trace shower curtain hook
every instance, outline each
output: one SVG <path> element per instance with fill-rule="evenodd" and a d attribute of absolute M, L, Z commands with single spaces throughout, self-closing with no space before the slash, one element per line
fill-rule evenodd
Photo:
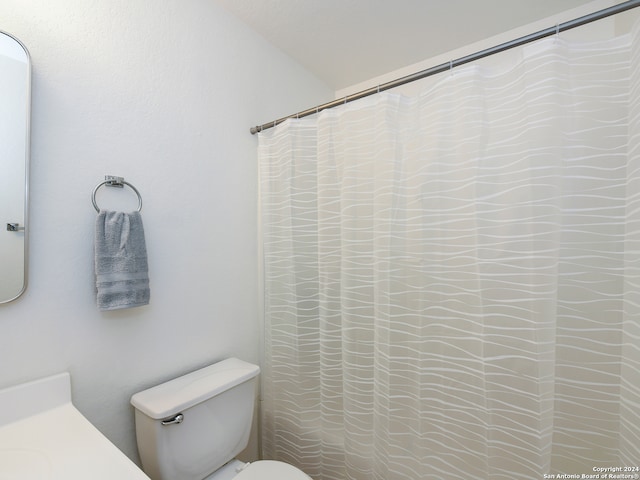
<path fill-rule="evenodd" d="M 559 23 L 556 23 L 556 38 L 560 38 L 559 37 L 560 30 Z"/>

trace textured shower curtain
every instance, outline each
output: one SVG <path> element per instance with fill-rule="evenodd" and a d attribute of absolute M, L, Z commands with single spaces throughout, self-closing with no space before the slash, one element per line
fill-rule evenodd
<path fill-rule="evenodd" d="M 412 98 L 384 93 L 300 120 L 292 120 L 259 135 L 262 229 L 264 257 L 265 363 L 263 371 L 262 436 L 265 457 L 285 460 L 302 468 L 315 480 L 522 479 L 541 480 L 545 474 L 595 474 L 597 468 L 628 466 L 634 476 L 640 463 L 640 51 L 634 33 L 586 45 L 552 37 L 521 49 L 518 63 L 500 71 L 473 66 L 456 69 Z"/>

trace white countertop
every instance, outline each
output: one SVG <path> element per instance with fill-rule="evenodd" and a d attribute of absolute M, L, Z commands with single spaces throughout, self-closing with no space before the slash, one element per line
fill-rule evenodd
<path fill-rule="evenodd" d="M 62 374 L 0 391 L 0 480 L 150 480 L 141 470 L 86 419 L 70 402 L 70 382 L 68 374 Z"/>

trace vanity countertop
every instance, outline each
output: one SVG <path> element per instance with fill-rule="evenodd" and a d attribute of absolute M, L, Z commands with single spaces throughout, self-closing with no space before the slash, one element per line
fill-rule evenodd
<path fill-rule="evenodd" d="M 64 373 L 0 391 L 0 480 L 114 480 L 150 480 L 147 476 L 76 409 L 70 401 L 70 374 Z"/>

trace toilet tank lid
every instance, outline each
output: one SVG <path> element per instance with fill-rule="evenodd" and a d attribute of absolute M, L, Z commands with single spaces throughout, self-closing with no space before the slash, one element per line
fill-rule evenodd
<path fill-rule="evenodd" d="M 230 358 L 195 371 L 135 394 L 131 397 L 131 403 L 135 408 L 151 418 L 160 420 L 176 414 L 213 397 L 225 391 L 257 376 L 260 370 L 258 366 L 243 361 L 236 358 Z"/>

